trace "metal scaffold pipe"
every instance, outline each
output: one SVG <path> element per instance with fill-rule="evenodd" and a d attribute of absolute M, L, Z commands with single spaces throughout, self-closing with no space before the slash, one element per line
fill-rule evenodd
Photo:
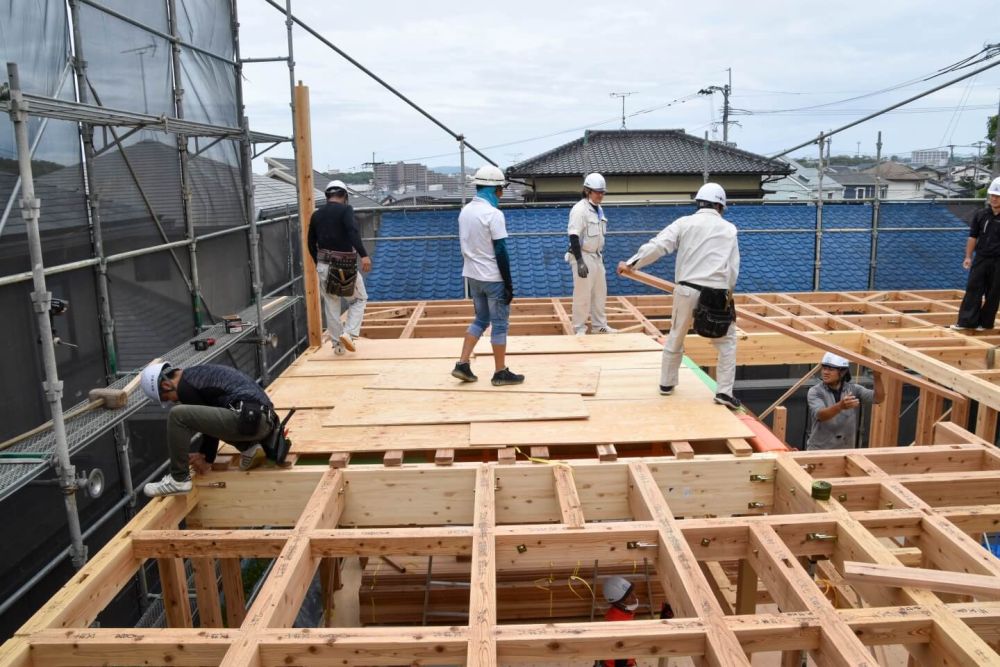
<path fill-rule="evenodd" d="M 52 419 L 59 484 L 63 492 L 71 541 L 72 563 L 79 569 L 87 561 L 87 550 L 83 540 L 76 500 L 77 485 L 74 468 L 70 461 L 65 424 L 61 402 L 63 385 L 59 378 L 50 319 L 51 293 L 47 291 L 39 227 L 40 201 L 35 196 L 28 135 L 28 113 L 25 107 L 16 63 L 8 63 L 7 69 L 10 88 L 10 115 L 14 128 L 19 170 L 22 184 L 21 212 L 25 223 L 32 269 L 34 290 L 32 296 L 40 337 L 45 376 L 44 388 Z"/>

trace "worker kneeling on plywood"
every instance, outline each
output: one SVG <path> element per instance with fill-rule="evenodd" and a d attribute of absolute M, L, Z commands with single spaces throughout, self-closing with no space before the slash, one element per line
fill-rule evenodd
<path fill-rule="evenodd" d="M 283 458 L 283 452 L 267 452 L 261 443 L 272 443 L 274 434 L 282 430 L 271 401 L 259 385 L 246 375 L 230 367 L 210 364 L 198 365 L 186 369 L 176 368 L 165 362 L 157 362 L 146 367 L 141 374 L 141 387 L 147 397 L 165 407 L 172 403 L 167 422 L 167 439 L 171 470 L 158 482 L 145 485 L 144 494 L 150 497 L 185 494 L 192 489 L 190 466 L 203 473 L 215 458 L 218 443 L 221 438 L 240 449 L 240 470 L 247 471 L 261 465 L 266 458 Z M 197 452 L 192 451 L 192 438 L 201 434 L 201 443 Z"/>

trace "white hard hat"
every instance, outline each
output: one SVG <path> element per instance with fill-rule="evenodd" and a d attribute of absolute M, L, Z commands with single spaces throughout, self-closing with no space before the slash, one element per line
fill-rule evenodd
<path fill-rule="evenodd" d="M 719 184 L 710 182 L 700 187 L 695 196 L 695 201 L 703 201 L 720 204 L 724 207 L 726 206 L 726 194 L 724 190 Z"/>
<path fill-rule="evenodd" d="M 497 167 L 493 165 L 485 165 L 477 170 L 472 181 L 475 186 L 487 186 L 506 187 L 507 180 L 502 171 Z"/>
<path fill-rule="evenodd" d="M 851 363 L 846 359 L 830 352 L 826 352 L 823 357 L 821 363 L 824 366 L 829 366 L 844 369 L 848 369 Z"/>
<path fill-rule="evenodd" d="M 606 192 L 606 179 L 599 173 L 594 172 L 587 175 L 583 183 L 583 187 L 600 192 Z"/>
<path fill-rule="evenodd" d="M 1000 195 L 1000 177 L 993 180 L 987 190 L 987 195 Z"/>
<path fill-rule="evenodd" d="M 160 395 L 160 382 L 164 379 L 164 375 L 173 369 L 169 362 L 155 362 L 145 367 L 141 374 L 140 385 L 144 394 L 152 401 L 160 403 L 161 407 L 166 407 L 170 405 L 170 402 L 162 401 Z"/>
<path fill-rule="evenodd" d="M 347 188 L 346 184 L 342 181 L 338 179 L 329 182 L 325 188 L 325 192 L 329 192 L 336 189 L 342 190 L 346 192 Z"/>
<path fill-rule="evenodd" d="M 614 603 L 624 599 L 631 591 L 633 586 L 628 580 L 623 577 L 617 576 L 612 576 L 603 581 L 602 587 L 602 593 L 607 602 Z"/>

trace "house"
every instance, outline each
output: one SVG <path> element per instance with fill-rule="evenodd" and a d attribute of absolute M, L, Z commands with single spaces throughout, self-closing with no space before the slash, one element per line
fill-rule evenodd
<path fill-rule="evenodd" d="M 929 180 L 933 180 L 942 181 L 947 179 L 949 175 L 949 169 L 946 167 L 940 167 L 929 165 L 925 165 L 921 166 L 914 166 L 914 170 L 919 174 L 924 176 Z"/>
<path fill-rule="evenodd" d="M 979 165 L 971 164 L 954 167 L 951 172 L 950 177 L 953 182 L 964 182 L 972 181 L 977 188 L 988 185 L 992 180 L 990 170 Z"/>
<path fill-rule="evenodd" d="M 383 201 L 383 205 L 396 207 L 413 206 L 446 205 L 462 205 L 463 193 L 458 190 L 444 188 L 440 186 L 431 186 L 429 190 L 415 189 L 410 189 L 400 192 L 389 193 Z M 525 193 L 522 185 L 511 183 L 504 191 L 499 203 L 504 204 L 521 203 Z M 470 184 L 465 186 L 464 190 L 465 202 L 476 196 L 476 187 Z"/>
<path fill-rule="evenodd" d="M 295 161 L 291 159 L 266 157 L 265 161 L 269 168 L 265 176 L 289 183 L 295 184 L 296 175 Z M 364 208 L 376 208 L 382 205 L 379 201 L 349 186 L 347 187 L 350 198 L 350 203 L 355 209 Z M 322 190 L 332 178 L 327 174 L 313 170 L 313 184 L 315 192 L 317 192 L 321 203 L 326 200 Z"/>
<path fill-rule="evenodd" d="M 950 182 L 946 180 L 928 180 L 924 187 L 924 198 L 929 199 L 966 197 L 970 196 L 969 189 L 958 183 Z"/>
<path fill-rule="evenodd" d="M 569 201 L 580 197 L 582 179 L 587 173 L 598 172 L 605 176 L 608 186 L 607 202 L 672 200 L 690 200 L 704 181 L 703 175 L 707 169 L 709 179 L 722 184 L 730 198 L 763 198 L 763 182 L 770 177 L 788 175 L 792 170 L 789 164 L 715 142 L 706 142 L 679 129 L 654 130 L 616 130 L 586 131 L 583 137 L 511 166 L 507 171 L 508 178 L 524 181 L 529 189 L 525 198 L 530 201 Z"/>
<path fill-rule="evenodd" d="M 851 200 L 871 199 L 875 197 L 876 179 L 874 175 L 866 173 L 845 171 L 836 174 L 836 179 L 842 188 L 842 199 Z M 888 185 L 884 180 L 879 182 L 879 197 L 884 199 L 887 195 Z"/>
<path fill-rule="evenodd" d="M 794 160 L 784 160 L 795 172 L 771 182 L 765 182 L 763 186 L 766 193 L 763 199 L 771 201 L 781 201 L 810 200 L 815 201 L 820 190 L 819 171 L 813 167 L 807 167 Z M 824 173 L 822 183 L 823 200 L 834 200 L 843 198 L 843 186 L 830 173 Z"/>
<path fill-rule="evenodd" d="M 894 161 L 887 161 L 869 169 L 864 170 L 863 174 L 877 175 L 881 181 L 887 184 L 887 188 L 885 198 L 896 200 L 923 199 L 925 194 L 925 184 L 929 179 L 908 166 Z"/>

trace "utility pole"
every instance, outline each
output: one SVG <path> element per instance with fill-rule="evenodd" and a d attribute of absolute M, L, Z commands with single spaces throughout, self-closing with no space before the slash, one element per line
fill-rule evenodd
<path fill-rule="evenodd" d="M 731 68 L 726 68 L 729 75 L 729 83 L 722 87 L 715 85 L 709 86 L 698 91 L 700 95 L 711 95 L 715 92 L 721 92 L 723 95 L 723 118 L 722 122 L 723 130 L 723 142 L 728 144 L 728 130 L 730 123 L 729 119 L 731 110 L 729 100 L 732 88 L 731 81 Z"/>
<path fill-rule="evenodd" d="M 378 196 L 377 175 L 377 166 L 385 165 L 385 162 L 376 162 L 375 157 L 375 153 L 373 150 L 371 162 L 367 162 L 362 164 L 362 166 L 371 166 L 373 174 L 372 177 L 372 186 L 374 191 Z"/>
<path fill-rule="evenodd" d="M 621 98 L 622 108 L 621 125 L 621 129 L 626 129 L 625 102 L 625 98 L 638 93 L 634 91 L 630 92 L 612 92 L 608 95 L 611 97 L 616 97 Z"/>
<path fill-rule="evenodd" d="M 1000 176 L 1000 102 L 998 102 L 998 110 L 994 141 L 994 150 L 991 174 L 991 178 L 994 179 Z"/>
<path fill-rule="evenodd" d="M 856 152 L 856 157 L 859 158 L 861 157 L 860 148 L 861 141 L 857 141 L 856 143 L 857 147 Z"/>

